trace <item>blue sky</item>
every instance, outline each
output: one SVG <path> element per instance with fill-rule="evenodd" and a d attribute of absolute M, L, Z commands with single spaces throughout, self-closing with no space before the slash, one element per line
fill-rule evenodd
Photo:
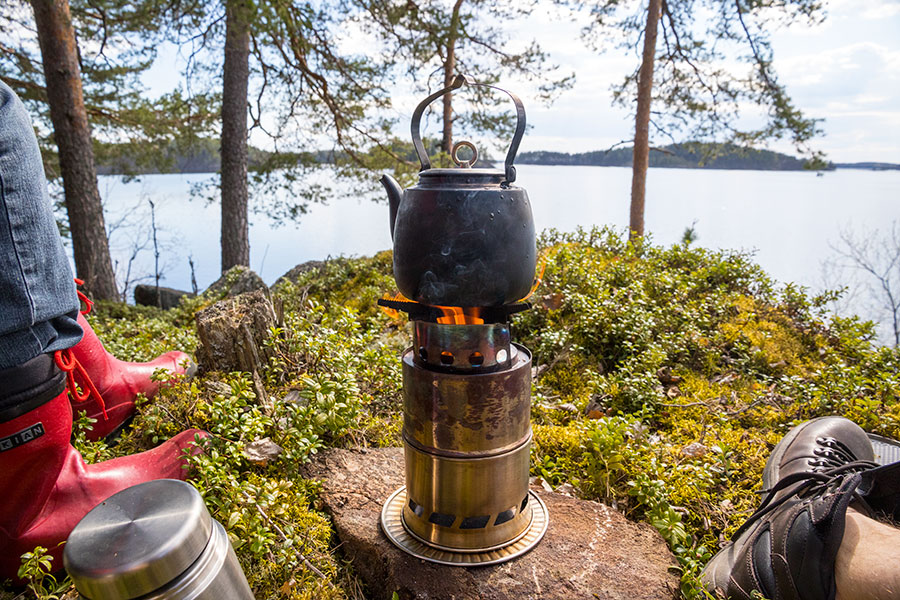
<path fill-rule="evenodd" d="M 826 3 L 827 18 L 820 25 L 799 24 L 772 32 L 776 71 L 797 105 L 809 116 L 824 119 L 821 127 L 825 133 L 812 144 L 836 162 L 876 161 L 900 163 L 900 0 L 831 0 Z M 636 66 L 637 56 L 615 48 L 601 54 L 589 50 L 579 38 L 580 24 L 552 17 L 552 10 L 539 8 L 529 20 L 509 25 L 513 37 L 524 43 L 535 38 L 565 72 L 576 72 L 576 84 L 548 108 L 530 100 L 530 84 L 514 80 L 505 82 L 507 87 L 519 93 L 525 101 L 531 128 L 520 150 L 546 150 L 578 152 L 602 149 L 632 136 L 633 120 L 628 111 L 611 106 L 610 87 Z M 411 92 L 412 83 L 397 79 L 393 93 L 394 111 L 402 123 L 397 132 L 403 134 L 419 96 Z M 173 52 L 162 51 L 159 62 L 145 80 L 153 92 L 162 91 L 173 84 L 172 73 L 179 63 Z M 769 148 L 792 153 L 789 143 L 772 143 Z M 365 51 L 365 41 L 357 40 L 360 51 Z M 265 147 L 265 141 L 251 138 L 253 142 Z"/>

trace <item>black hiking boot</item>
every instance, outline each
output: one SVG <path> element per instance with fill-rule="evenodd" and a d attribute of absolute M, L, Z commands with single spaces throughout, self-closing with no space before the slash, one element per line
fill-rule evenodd
<path fill-rule="evenodd" d="M 834 562 L 843 537 L 847 509 L 851 502 L 876 489 L 884 496 L 891 497 L 892 484 L 876 485 L 876 481 L 900 482 L 900 468 L 895 476 L 873 478 L 874 458 L 871 445 L 864 431 L 850 421 L 837 417 L 825 417 L 806 422 L 792 429 L 775 448 L 766 465 L 763 476 L 765 498 L 759 508 L 736 532 L 731 543 L 714 556 L 700 577 L 708 589 L 734 600 L 751 600 L 754 590 L 771 600 L 831 600 L 835 597 Z"/>

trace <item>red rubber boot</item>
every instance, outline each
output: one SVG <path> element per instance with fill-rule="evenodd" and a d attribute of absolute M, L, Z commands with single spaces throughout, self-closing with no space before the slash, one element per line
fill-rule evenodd
<path fill-rule="evenodd" d="M 201 449 L 193 444 L 195 436 L 206 437 L 207 433 L 197 430 L 187 430 L 149 451 L 88 466 L 69 442 L 72 431 L 72 408 L 64 390 L 48 401 L 19 416 L 0 424 L 0 489 L 3 495 L 3 507 L 0 511 L 0 578 L 16 579 L 21 555 L 40 545 L 48 549 L 54 571 L 62 568 L 62 543 L 85 514 L 96 505 L 115 493 L 130 486 L 150 480 L 166 478 L 186 479 L 184 452 L 199 453 Z"/>
<path fill-rule="evenodd" d="M 135 413 L 135 398 L 139 392 L 150 398 L 155 396 L 163 382 L 151 380 L 151 376 L 158 368 L 166 369 L 174 375 L 186 373 L 193 365 L 188 355 L 179 351 L 168 352 L 149 362 L 139 363 L 120 361 L 106 351 L 102 343 L 92 329 L 84 315 L 90 312 L 91 302 L 79 292 L 80 297 L 87 307 L 83 314 L 79 313 L 78 322 L 84 331 L 83 339 L 70 350 L 77 364 L 67 361 L 58 364 L 64 370 L 75 373 L 75 379 L 84 394 L 72 398 L 74 411 L 86 411 L 88 417 L 96 420 L 91 431 L 87 433 L 88 439 L 95 441 L 118 433 Z M 92 380 L 95 393 L 86 392 L 91 386 L 87 379 Z"/>

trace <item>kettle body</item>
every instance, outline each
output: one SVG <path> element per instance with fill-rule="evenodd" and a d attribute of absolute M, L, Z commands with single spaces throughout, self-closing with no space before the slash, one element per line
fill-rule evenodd
<path fill-rule="evenodd" d="M 510 94 L 516 104 L 519 116 L 517 129 L 504 169 L 460 168 L 431 168 L 418 133 L 418 120 L 428 103 L 444 93 L 467 82 L 478 86 L 466 77 L 458 76 L 451 87 L 432 95 L 420 104 L 413 116 L 413 140 L 422 163 L 418 184 L 405 190 L 386 174 L 381 180 L 390 198 L 394 277 L 401 293 L 409 299 L 428 305 L 470 307 L 500 306 L 522 300 L 532 288 L 536 261 L 536 235 L 530 202 L 525 189 L 514 185 L 515 169 L 512 164 L 524 126 L 524 111 L 518 98 Z M 474 149 L 467 141 L 454 146 L 452 157 L 458 165 L 457 147 L 461 145 Z"/>
<path fill-rule="evenodd" d="M 501 187 L 502 171 L 471 169 L 461 183 L 456 176 L 440 173 L 451 169 L 432 169 L 417 185 L 404 191 L 396 213 L 393 240 L 393 271 L 399 289 L 407 297 L 423 304 L 449 306 L 496 306 L 515 302 L 528 294 L 533 282 L 536 258 L 535 230 L 530 203 L 526 191 L 516 186 Z"/>

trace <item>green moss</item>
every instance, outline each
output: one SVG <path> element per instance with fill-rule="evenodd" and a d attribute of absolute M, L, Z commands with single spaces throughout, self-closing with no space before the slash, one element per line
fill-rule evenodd
<path fill-rule="evenodd" d="M 834 294 L 812 296 L 796 286 L 776 286 L 745 253 L 643 243 L 633 246 L 614 231 L 597 229 L 569 234 L 549 232 L 540 240 L 546 264 L 542 284 L 531 299 L 535 307 L 515 317 L 514 336 L 534 353 L 532 473 L 556 486 L 570 482 L 581 496 L 610 503 L 631 518 L 655 525 L 679 560 L 684 597 L 704 597 L 696 578 L 722 539 L 730 536 L 757 505 L 761 471 L 772 448 L 791 426 L 818 415 L 840 414 L 881 435 L 900 437 L 900 351 L 872 346 L 872 324 L 829 316 L 825 307 Z M 132 429 L 115 448 L 76 437 L 76 444 L 91 462 L 150 448 L 187 427 L 203 428 L 215 434 L 209 452 L 195 459 L 194 481 L 215 516 L 227 527 L 258 598 L 340 598 L 357 595 L 358 583 L 340 557 L 328 519 L 316 509 L 317 485 L 301 477 L 299 466 L 324 446 L 399 445 L 402 407 L 399 355 L 411 340 L 408 326 L 374 306 L 377 298 L 395 293 L 389 252 L 370 258 L 333 260 L 277 286 L 274 295 L 284 305 L 286 328 L 274 332 L 268 349 L 273 357 L 262 376 L 273 407 L 260 406 L 248 374 L 213 373 L 166 388 L 154 402 L 143 404 Z M 146 360 L 165 350 L 194 350 L 193 312 L 215 300 L 200 296 L 171 311 L 100 304 L 90 321 L 109 349 L 124 359 Z M 242 453 L 243 444 L 267 436 L 283 447 L 283 455 L 265 465 L 250 464 Z M 314 574 L 301 555 L 323 574 Z"/>
<path fill-rule="evenodd" d="M 192 320 L 189 326 L 177 321 L 177 314 L 150 307 L 142 307 L 102 302 L 95 304 L 94 310 L 86 318 L 106 349 L 120 359 L 128 361 L 147 361 L 165 352 L 177 349 L 193 355 L 198 342 Z"/>

